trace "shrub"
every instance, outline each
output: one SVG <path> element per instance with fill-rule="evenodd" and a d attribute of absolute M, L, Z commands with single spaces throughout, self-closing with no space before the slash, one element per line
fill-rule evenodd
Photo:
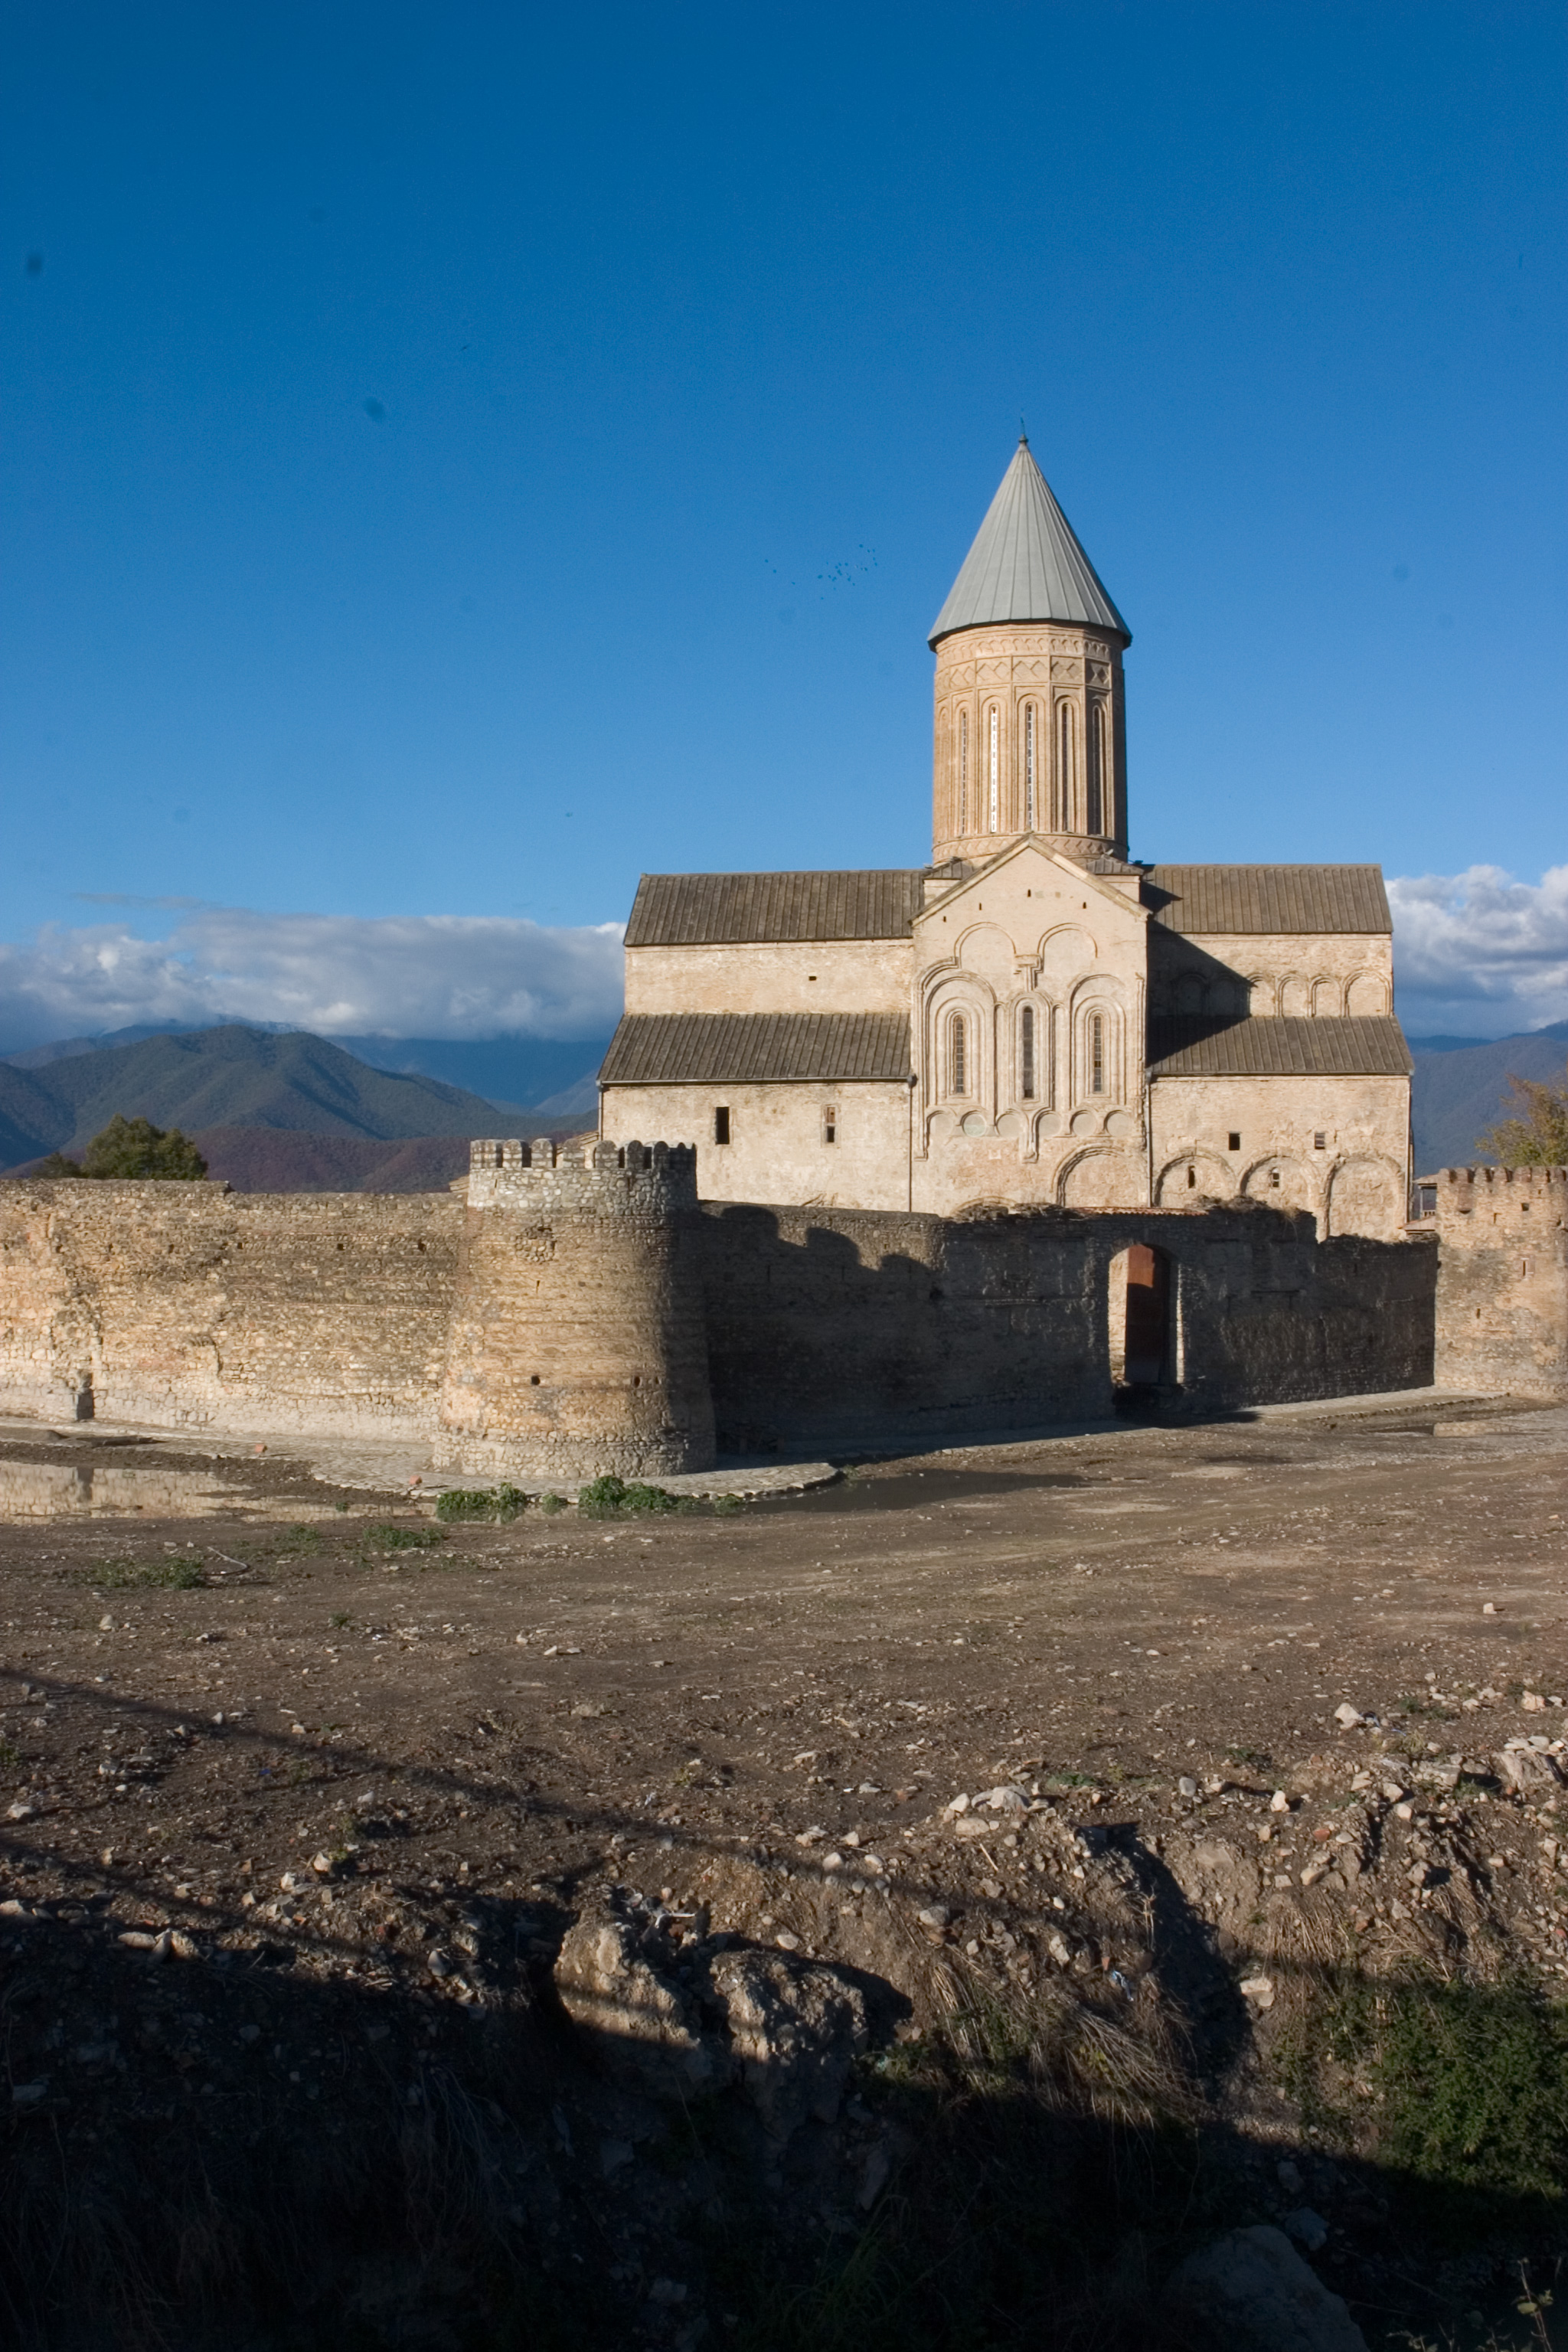
<path fill-rule="evenodd" d="M 578 1507 L 588 1516 L 612 1516 L 634 1513 L 667 1513 L 692 1507 L 661 1487 L 638 1482 L 626 1482 L 611 1473 L 591 1482 L 578 1492 Z"/>
<path fill-rule="evenodd" d="M 436 1506 L 437 1517 L 445 1522 L 495 1520 L 504 1523 L 511 1521 L 528 1506 L 529 1496 L 516 1486 L 502 1483 L 493 1489 L 451 1489 L 438 1496 Z"/>
<path fill-rule="evenodd" d="M 446 1541 L 445 1531 L 438 1528 L 374 1522 L 365 1531 L 365 1543 L 386 1552 L 430 1549 Z"/>
<path fill-rule="evenodd" d="M 89 1581 L 103 1590 L 150 1589 L 192 1590 L 205 1587 L 209 1581 L 203 1561 L 199 1556 L 175 1556 L 153 1562 L 141 1562 L 124 1558 L 98 1563 L 89 1572 Z"/>

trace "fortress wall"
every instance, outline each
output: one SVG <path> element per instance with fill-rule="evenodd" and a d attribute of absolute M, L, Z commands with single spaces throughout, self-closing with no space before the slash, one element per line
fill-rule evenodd
<path fill-rule="evenodd" d="M 0 1183 L 0 1384 L 10 1410 L 71 1417 L 80 1397 L 99 1417 L 175 1425 L 411 1434 L 432 1428 L 446 1357 L 463 1208 L 451 1195 L 235 1194 L 217 1185 L 68 1181 Z"/>
<path fill-rule="evenodd" d="M 1048 1213 L 960 1222 L 913 1213 L 707 1205 L 707 1329 L 719 1444 L 725 1450 L 919 1444 L 933 1433 L 1106 1418 L 1113 1410 L 1112 1334 L 1130 1244 L 1153 1244 L 1171 1265 L 1172 1307 L 1166 1383 L 1193 1412 L 1420 1385 L 1431 1381 L 1435 1253 L 1421 1242 L 1314 1241 L 1312 1219 L 1248 1206 L 1196 1213 Z"/>
<path fill-rule="evenodd" d="M 1443 1171 L 1436 1182 L 1436 1224 L 1440 1265 L 1436 1318 L 1436 1378 L 1443 1386 L 1523 1395 L 1568 1397 L 1568 1167 L 1514 1169 L 1478 1168 Z"/>

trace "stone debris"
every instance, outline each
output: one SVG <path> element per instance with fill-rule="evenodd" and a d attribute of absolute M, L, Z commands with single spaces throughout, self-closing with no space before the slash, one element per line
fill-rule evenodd
<path fill-rule="evenodd" d="M 1188 2258 L 1173 2275 L 1166 2290 L 1173 2306 L 1208 2325 L 1213 2344 L 1226 2352 L 1368 2352 L 1365 2336 L 1351 2317 L 1344 2301 L 1326 2289 L 1281 2230 L 1266 2224 L 1229 2232 Z"/>
<path fill-rule="evenodd" d="M 685 2098 L 733 2084 L 756 2112 L 770 2137 L 783 2141 L 808 2119 L 834 2121 L 856 2056 L 867 2046 L 868 2025 L 862 1993 L 830 1967 L 795 1957 L 801 1939 L 784 1930 L 772 1950 L 752 1947 L 710 1949 L 697 1942 L 676 1945 L 668 1931 L 669 1915 L 611 1898 L 593 1907 L 566 1933 L 553 1975 L 563 2008 L 622 2086 L 660 2098 Z"/>
<path fill-rule="evenodd" d="M 724 2014 L 731 2060 L 741 2088 L 773 2138 L 784 2140 L 807 2119 L 834 2123 L 854 2060 L 868 2042 L 868 2023 L 862 1994 L 829 1969 L 767 1952 L 743 1949 L 719 1954 L 710 1965 L 709 1980 Z"/>
<path fill-rule="evenodd" d="M 694 2095 L 719 2087 L 724 2071 L 710 2038 L 705 2035 L 696 1999 L 644 1956 L 645 1928 L 638 1921 L 596 1906 L 566 1932 L 554 1969 L 555 1989 L 570 2019 L 592 2041 L 610 2075 L 629 2088 L 658 2096 Z"/>

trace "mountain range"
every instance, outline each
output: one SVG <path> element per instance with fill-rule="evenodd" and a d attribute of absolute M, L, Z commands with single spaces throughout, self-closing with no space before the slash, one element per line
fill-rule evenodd
<path fill-rule="evenodd" d="M 0 1169 L 22 1167 L 57 1150 L 76 1153 L 117 1113 L 181 1129 L 198 1141 L 213 1172 L 242 1190 L 423 1190 L 444 1185 L 467 1164 L 463 1146 L 474 1136 L 568 1130 L 590 1122 L 596 1105 L 594 1076 L 605 1042 L 504 1040 L 471 1045 L 424 1040 L 354 1039 L 359 1052 L 306 1033 L 231 1024 L 208 1029 L 121 1032 L 108 1039 L 66 1039 L 0 1058 Z M 1415 1063 L 1413 1116 L 1417 1173 L 1476 1160 L 1476 1136 L 1501 1115 L 1508 1075 L 1552 1080 L 1568 1059 L 1568 1022 L 1485 1043 L 1445 1036 L 1410 1039 Z M 452 1069 L 526 1078 L 532 1098 L 527 1102 L 476 1092 L 420 1068 L 433 1059 Z"/>
<path fill-rule="evenodd" d="M 1507 1080 L 1510 1074 L 1538 1081 L 1562 1081 L 1568 1053 L 1568 1021 L 1486 1043 L 1448 1037 L 1413 1037 L 1408 1040 L 1415 1063 L 1413 1102 L 1415 1173 L 1427 1174 L 1442 1167 L 1475 1164 L 1477 1135 L 1507 1114 Z"/>
<path fill-rule="evenodd" d="M 33 1066 L 0 1063 L 0 1163 L 16 1166 L 57 1150 L 77 1152 L 117 1113 L 195 1134 L 215 1129 L 272 1130 L 374 1140 L 515 1132 L 520 1110 L 429 1077 L 376 1070 L 334 1044 L 303 1033 L 268 1034 L 237 1024 L 190 1033 L 153 1034 L 131 1043 L 67 1055 L 40 1065 L 37 1048 L 25 1058 Z"/>

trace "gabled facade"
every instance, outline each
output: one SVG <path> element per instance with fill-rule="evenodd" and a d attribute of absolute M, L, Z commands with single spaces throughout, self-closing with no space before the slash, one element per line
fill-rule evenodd
<path fill-rule="evenodd" d="M 931 635 L 936 656 L 931 866 L 867 872 L 644 877 L 626 931 L 626 1011 L 601 1071 L 601 1134 L 616 1143 L 653 1135 L 696 1145 L 699 1191 L 708 1199 L 959 1213 L 1030 1204 L 1110 1210 L 1244 1197 L 1314 1213 L 1321 1233 L 1398 1234 L 1407 1214 L 1410 1058 L 1392 1011 L 1391 921 L 1375 866 L 1157 866 L 1128 858 L 1122 655 L 1131 637 L 1022 441 Z"/>

